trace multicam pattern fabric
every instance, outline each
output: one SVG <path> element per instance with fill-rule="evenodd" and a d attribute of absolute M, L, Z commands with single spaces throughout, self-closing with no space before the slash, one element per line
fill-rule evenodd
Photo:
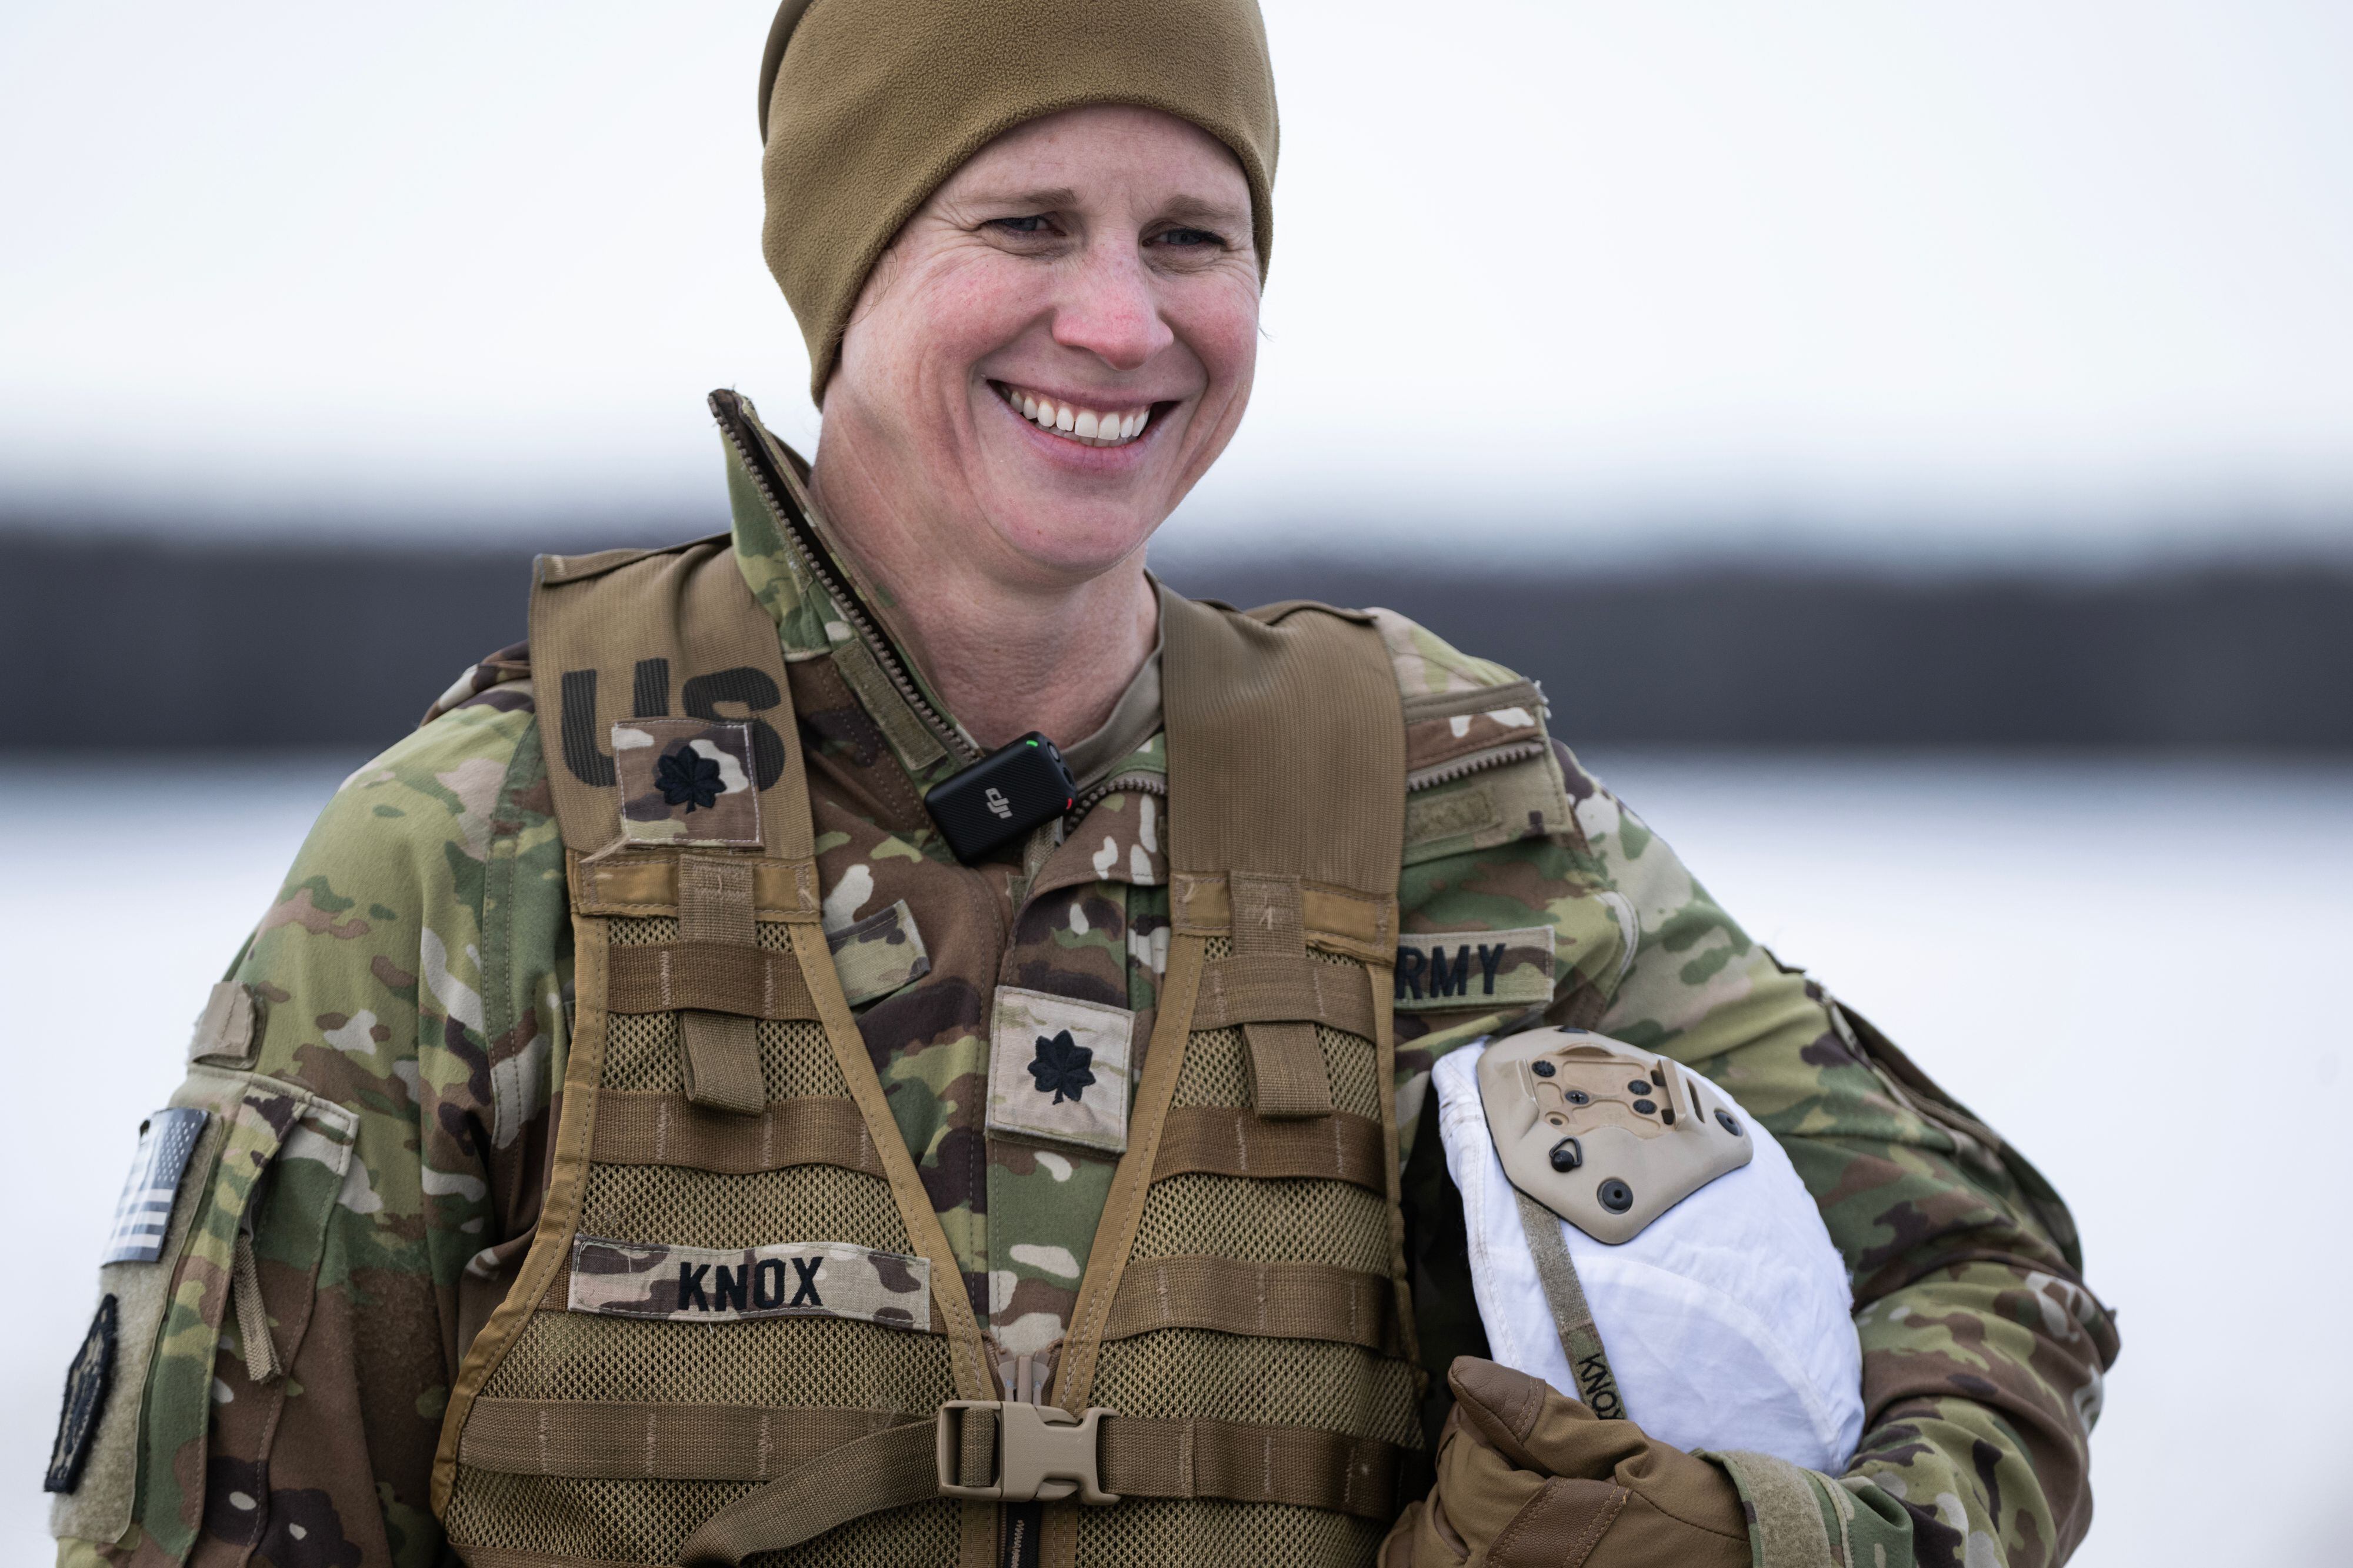
<path fill-rule="evenodd" d="M 647 717 L 611 725 L 612 755 L 619 783 L 623 837 L 634 842 L 752 847 L 761 841 L 754 744 L 748 722 Z"/>
<path fill-rule="evenodd" d="M 849 1005 L 855 1007 L 878 999 L 915 982 L 930 972 L 930 960 L 912 911 L 902 900 L 886 909 L 827 932 L 827 942 Z"/>
<path fill-rule="evenodd" d="M 837 1243 L 788 1243 L 754 1248 L 723 1249 L 633 1243 L 584 1236 L 574 1241 L 567 1300 L 570 1310 L 608 1315 L 709 1323 L 777 1316 L 828 1316 L 856 1319 L 917 1330 L 930 1327 L 929 1263 L 923 1259 Z"/>
<path fill-rule="evenodd" d="M 510 1284 L 538 1215 L 565 1065 L 571 967 L 564 873 L 526 670 L 511 653 L 470 674 L 428 724 L 353 776 L 329 805 L 234 971 L 268 1005 L 254 1070 L 345 1111 L 348 1165 L 320 1211 L 273 1201 L 256 1236 L 287 1376 L 261 1387 L 220 1339 L 231 1230 L 206 1223 L 142 1401 L 114 1400 L 113 1420 L 143 1403 L 150 1443 L 133 1526 L 117 1542 L 67 1541 L 62 1562 L 305 1563 L 430 1565 L 441 1542 L 426 1499 L 442 1410 L 461 1351 Z M 1401 900 L 1403 930 L 1456 946 L 1548 926 L 1554 937 L 1551 1016 L 1673 1058 L 1727 1087 L 1787 1146 L 1854 1279 L 1871 1426 L 1845 1478 L 1732 1467 L 1763 1532 L 1810 1518 L 1825 1561 L 2044 1568 L 2067 1555 L 2088 1522 L 2087 1437 L 2117 1339 L 2108 1312 L 2084 1286 L 2070 1221 L 2038 1176 L 1807 976 L 1752 942 L 1658 837 L 1555 742 L 1531 751 L 1474 694 L 1518 680 L 1391 612 L 1374 613 L 1404 693 L 1478 717 L 1417 727 Z M 1042 829 L 1018 858 L 958 868 L 923 813 L 920 795 L 955 766 L 879 693 L 871 654 L 791 551 L 739 464 L 729 463 L 737 553 L 754 595 L 777 622 L 802 729 L 828 931 L 904 905 L 929 963 L 858 1011 L 860 1028 L 982 1321 L 1003 1357 L 1050 1353 L 1071 1313 L 1116 1161 L 1103 1150 L 988 1133 L 990 1041 L 998 985 L 1132 1013 L 1138 1054 L 1153 1026 L 1168 945 L 1166 765 L 1152 742 L 1104 773 L 1113 786 L 1065 832 Z M 1467 1278 L 1443 1243 L 1460 1212 L 1421 1116 L 1435 1060 L 1523 1011 L 1478 992 L 1398 1016 L 1399 1135 L 1427 1363 L 1481 1347 Z M 252 1163 L 242 1120 L 222 1169 Z"/>
<path fill-rule="evenodd" d="M 1407 743 L 1415 759 L 1417 774 L 1436 775 L 1473 760 L 1532 753 L 1542 745 L 1544 737 L 1536 711 L 1537 700 L 1531 694 L 1520 700 L 1435 718 L 1413 720 L 1408 726 Z"/>

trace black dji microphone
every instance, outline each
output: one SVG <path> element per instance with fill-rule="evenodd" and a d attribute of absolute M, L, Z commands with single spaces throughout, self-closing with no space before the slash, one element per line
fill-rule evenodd
<path fill-rule="evenodd" d="M 1075 784 L 1058 750 L 1043 734 L 1034 731 L 1014 741 L 929 791 L 923 802 L 960 863 L 970 864 L 1067 811 L 1075 804 Z"/>

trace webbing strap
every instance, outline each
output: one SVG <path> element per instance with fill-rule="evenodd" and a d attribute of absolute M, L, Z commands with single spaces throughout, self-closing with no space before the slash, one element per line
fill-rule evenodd
<path fill-rule="evenodd" d="M 696 956 L 685 972 L 695 977 L 738 974 L 766 956 L 755 945 L 752 872 L 747 861 L 697 857 L 681 860 L 679 905 L 680 949 Z M 754 1019 L 735 1006 L 713 1010 L 681 1000 L 681 1027 L 684 1047 L 684 1076 L 688 1098 L 697 1105 L 741 1115 L 756 1114 L 766 1102 Z"/>
<path fill-rule="evenodd" d="M 938 1495 L 934 1423 L 929 1419 L 893 1427 L 839 1446 L 822 1457 L 799 1466 L 715 1512 L 681 1547 L 680 1560 L 684 1568 L 734 1567 L 752 1555 L 793 1547 L 867 1514 L 925 1500 Z"/>
<path fill-rule="evenodd" d="M 1328 1179 L 1345 1182 L 1385 1195 L 1387 1148 L 1378 1121 L 1340 1110 L 1325 1118 L 1270 1123 L 1242 1108 L 1190 1106 L 1169 1109 L 1153 1169 L 1153 1180 L 1192 1172 L 1266 1179 Z"/>
<path fill-rule="evenodd" d="M 683 942 L 673 943 L 615 947 L 610 951 L 609 1010 L 617 1014 L 646 1014 L 681 1010 L 731 1014 L 744 1019 L 815 1020 L 819 1016 L 805 977 L 790 954 L 733 945 Z"/>
<path fill-rule="evenodd" d="M 1164 591 L 1161 601 L 1170 795 L 1171 871 L 1227 877 L 1233 946 L 1237 957 L 1305 963 L 1303 882 L 1316 882 L 1388 900 L 1395 892 L 1403 841 L 1403 723 L 1393 668 L 1377 632 L 1360 617 L 1293 606 L 1240 616 Z M 1333 1110 L 1329 1075 L 1314 1024 L 1294 1016 L 1242 1020 L 1257 1112 L 1271 1121 L 1322 1116 Z"/>
<path fill-rule="evenodd" d="M 1116 1172 L 1055 1376 L 1053 1401 L 1072 1415 L 1088 1408 L 1105 1333 L 1161 1292 L 1135 1243 L 1154 1182 L 1189 1171 L 1351 1181 L 1383 1194 L 1391 1227 L 1391 1316 L 1401 1342 L 1412 1342 L 1398 1206 L 1388 987 L 1403 836 L 1404 729 L 1395 667 L 1378 630 L 1360 615 L 1292 607 L 1243 616 L 1161 591 L 1172 939 L 1157 1024 L 1135 1097 L 1128 1151 Z M 1341 1509 L 1385 1521 L 1394 1516 L 1399 1473 L 1415 1457 L 1391 1445 L 1316 1430 L 1103 1415 L 1102 1482 L 1106 1491 L 1141 1497 L 1216 1497 Z M 1174 1104 L 1178 1074 L 1205 1018 L 1228 1018 L 1241 1030 L 1261 1136 L 1239 1132 L 1233 1120 L 1180 1115 Z M 1360 1118 L 1337 1117 L 1317 1020 L 1369 1024 L 1382 1110 L 1367 1152 Z M 1339 1012 L 1353 1005 L 1308 972 L 1307 914 L 1316 907 L 1319 947 L 1356 961 L 1337 970 L 1364 999 L 1370 1017 Z M 1039 1557 L 1048 1568 L 1071 1568 L 1079 1550 L 1071 1510 L 1049 1509 Z M 1231 964 L 1214 987 L 1205 980 L 1210 962 Z M 1208 945 L 1223 937 L 1233 950 L 1211 962 Z"/>
<path fill-rule="evenodd" d="M 791 1097 L 770 1101 L 755 1117 L 714 1112 L 697 1106 L 687 1096 L 659 1092 L 599 1090 L 591 1159 L 605 1164 L 679 1166 L 728 1174 L 745 1174 L 807 1164 L 827 1164 L 883 1177 L 886 1169 L 855 1102 L 843 1096 Z"/>
<path fill-rule="evenodd" d="M 1404 723 L 1394 666 L 1377 629 L 1360 616 L 1313 606 L 1281 606 L 1242 616 L 1164 589 L 1160 598 L 1170 798 L 1168 853 L 1172 873 L 1216 876 L 1235 870 L 1278 873 L 1386 901 L 1396 896 L 1403 838 Z"/>
<path fill-rule="evenodd" d="M 1266 1120 L 1292 1120 L 1324 1116 L 1333 1111 L 1329 1069 L 1313 1023 L 1298 1019 L 1304 1008 L 1297 1000 L 1276 1009 L 1283 1017 L 1250 1019 L 1241 1026 L 1250 1060 L 1253 1108 Z M 1293 984 L 1272 983 L 1272 988 L 1295 989 L 1296 966 L 1313 963 L 1306 954 L 1301 887 L 1299 878 L 1235 870 L 1229 877 L 1232 905 L 1232 942 L 1236 956 L 1262 974 L 1288 976 Z"/>
<path fill-rule="evenodd" d="M 712 1516 L 681 1551 L 682 1564 L 736 1563 L 756 1553 L 790 1548 L 863 1515 L 938 1497 L 937 1423 L 902 1413 L 823 1406 L 783 1407 L 481 1398 L 461 1441 L 464 1463 L 500 1472 L 572 1477 L 759 1481 L 767 1483 Z M 1106 1415 L 1101 1421 L 1098 1462 L 1104 1489 L 1122 1497 L 1223 1499 L 1325 1509 L 1383 1521 L 1393 1515 L 1401 1477 L 1417 1457 L 1389 1443 L 1301 1426 Z M 955 1455 L 960 1485 L 987 1485 L 997 1474 L 999 1424 L 987 1408 L 965 1411 Z"/>
<path fill-rule="evenodd" d="M 1262 1337 L 1321 1340 L 1358 1345 L 1393 1355 L 1399 1353 L 1394 1309 L 1394 1284 L 1388 1278 L 1316 1262 L 1256 1262 L 1210 1256 L 1180 1256 L 1130 1261 L 1101 1337 L 1113 1341 L 1167 1328 L 1190 1328 Z"/>
<path fill-rule="evenodd" d="M 1101 1472 L 1104 1489 L 1123 1497 L 1219 1499 L 1318 1508 L 1385 1521 L 1395 1516 L 1400 1473 L 1409 1461 L 1405 1450 L 1379 1439 L 1354 1437 L 1313 1427 L 1255 1425 L 1208 1420 L 1165 1420 L 1106 1415 L 1102 1422 Z"/>
<path fill-rule="evenodd" d="M 1514 1189 L 1523 1227 L 1565 1353 L 1582 1400 L 1597 1417 L 1625 1417 L 1627 1412 L 1572 1260 L 1560 1232 L 1561 1219 L 1525 1194 Z"/>
<path fill-rule="evenodd" d="M 250 1234 L 241 1227 L 236 1234 L 232 1256 L 231 1300 L 237 1320 L 242 1354 L 248 1379 L 259 1385 L 268 1385 L 285 1371 L 277 1352 L 259 1279 L 258 1265 Z"/>
<path fill-rule="evenodd" d="M 959 1424 L 959 1439 L 957 1450 L 957 1480 L 959 1485 L 979 1489 L 990 1485 L 997 1474 L 996 1455 L 1001 1424 L 994 1410 L 977 1408 L 967 1411 Z"/>
<path fill-rule="evenodd" d="M 1192 1025 L 1196 1030 L 1266 1022 L 1320 1022 L 1370 1038 L 1376 1031 L 1374 1005 L 1364 969 L 1358 964 L 1339 965 L 1317 961 L 1307 954 L 1303 944 L 1297 954 L 1248 954 L 1206 963 Z"/>
<path fill-rule="evenodd" d="M 856 1440 L 917 1420 L 929 1431 L 929 1419 L 902 1413 L 837 1407 L 762 1407 L 687 1404 L 488 1398 L 478 1399 L 459 1445 L 462 1462 L 494 1471 L 582 1478 L 640 1477 L 663 1479 L 751 1481 L 773 1480 Z"/>

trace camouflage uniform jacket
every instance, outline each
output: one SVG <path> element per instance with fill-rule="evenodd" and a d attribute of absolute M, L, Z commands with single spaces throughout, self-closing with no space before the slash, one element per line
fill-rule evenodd
<path fill-rule="evenodd" d="M 446 1552 L 427 1500 L 435 1443 L 458 1362 L 527 1250 L 548 1173 L 565 1060 L 570 961 L 565 876 L 523 649 L 470 669 L 419 727 L 340 787 L 230 974 L 258 1007 L 250 1043 L 214 1038 L 205 1075 L 238 1077 L 280 1121 L 314 1101 L 331 1122 L 341 1182 L 287 1181 L 248 1211 L 249 1163 L 188 1176 L 196 1219 L 150 1367 L 127 1345 L 110 1420 L 141 1419 L 132 1525 L 119 1542 L 64 1541 L 60 1562 L 420 1565 Z M 2040 1177 L 1805 976 L 1749 940 L 1648 827 L 1550 740 L 1530 688 L 1392 613 L 1375 612 L 1408 704 L 1408 826 L 1398 984 L 1398 1100 L 1411 1264 L 1434 1395 L 1452 1354 L 1482 1352 L 1455 1198 L 1425 1110 L 1433 1060 L 1532 1007 L 1675 1058 L 1725 1085 L 1787 1144 L 1852 1271 L 1871 1418 L 1845 1479 L 1736 1458 L 1759 1562 L 2043 1565 L 2062 1561 L 2089 1523 L 2086 1439 L 2116 1340 L 2106 1311 L 2083 1286 L 2069 1218 Z M 1145 1040 L 1168 944 L 1164 779 L 1154 668 L 1123 710 L 1136 736 L 1092 768 L 1075 812 L 1010 859 L 961 868 L 932 828 L 920 795 L 958 763 L 915 751 L 904 701 L 777 525 L 731 450 L 733 544 L 748 584 L 779 625 L 809 773 L 827 925 L 866 1044 L 963 1269 L 975 1310 L 1005 1355 L 1050 1352 L 1071 1307 L 1115 1158 L 989 1135 L 990 1023 L 999 986 L 1133 1012 Z M 225 1299 L 241 1216 L 277 1343 L 252 1348 Z"/>

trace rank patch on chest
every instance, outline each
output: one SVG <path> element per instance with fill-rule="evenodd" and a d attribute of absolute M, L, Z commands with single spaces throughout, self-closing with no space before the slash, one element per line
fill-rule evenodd
<path fill-rule="evenodd" d="M 987 1130 L 1119 1152 L 1126 1148 L 1128 1093 L 1134 1015 L 1126 1009 L 1002 985 L 996 992 L 991 1037 Z"/>
<path fill-rule="evenodd" d="M 929 1330 L 929 1265 L 926 1260 L 840 1243 L 786 1243 L 751 1248 L 723 1249 L 631 1243 L 582 1236 L 575 1238 L 566 1305 L 574 1311 L 684 1322 L 718 1322 L 771 1317 L 823 1315 L 856 1319 L 920 1331 Z"/>
<path fill-rule="evenodd" d="M 1400 1011 L 1539 1005 L 1551 1001 L 1555 978 L 1556 928 L 1549 925 L 1496 931 L 1407 933 L 1399 937 L 1394 975 L 1394 1006 Z"/>
<path fill-rule="evenodd" d="M 610 731 L 624 837 L 629 841 L 686 845 L 756 846 L 761 842 L 756 760 L 751 726 L 747 722 L 683 718 L 642 718 L 614 723 Z"/>
<path fill-rule="evenodd" d="M 142 1123 L 132 1165 L 120 1196 L 109 1241 L 100 1259 L 101 1263 L 156 1261 L 160 1258 L 168 1231 L 177 1188 L 206 1121 L 206 1111 L 191 1108 L 172 1108 L 155 1111 Z"/>

